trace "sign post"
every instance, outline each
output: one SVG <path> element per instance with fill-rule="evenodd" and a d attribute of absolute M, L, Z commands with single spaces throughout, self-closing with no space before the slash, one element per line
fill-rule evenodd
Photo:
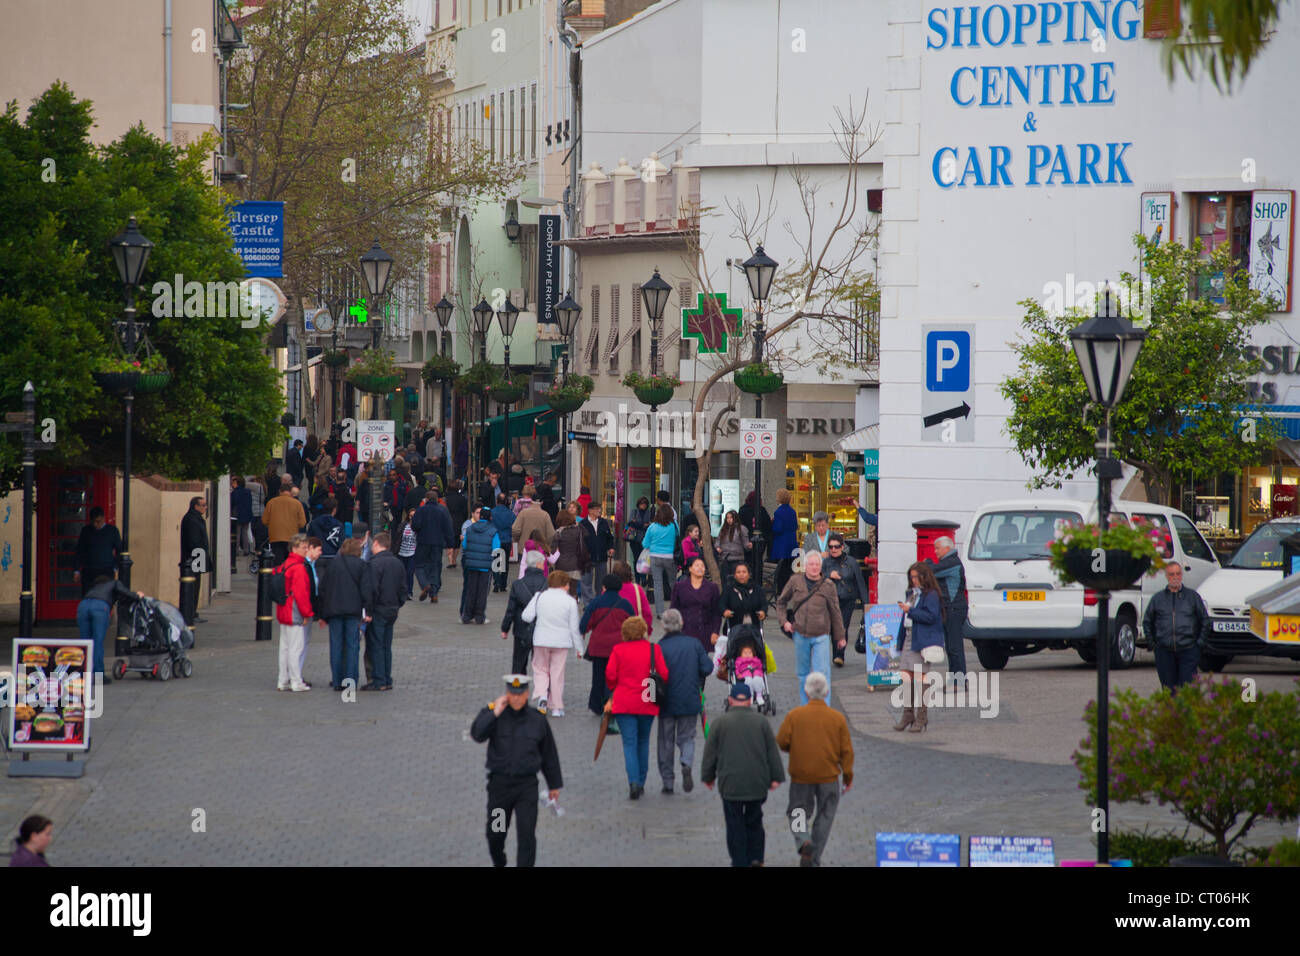
<path fill-rule="evenodd" d="M 386 462 L 394 457 L 395 449 L 395 422 L 391 420 L 363 420 L 357 422 L 358 456 L 360 461 L 365 462 L 373 458 Z"/>

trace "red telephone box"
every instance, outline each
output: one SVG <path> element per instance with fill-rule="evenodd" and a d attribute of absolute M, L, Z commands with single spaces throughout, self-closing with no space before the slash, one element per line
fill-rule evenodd
<path fill-rule="evenodd" d="M 912 523 L 916 530 L 917 546 L 917 561 L 929 560 L 934 562 L 938 561 L 934 549 L 934 542 L 941 537 L 955 538 L 955 532 L 960 527 L 959 523 L 941 519 L 927 519 Z"/>
<path fill-rule="evenodd" d="M 63 469 L 37 468 L 36 570 L 36 620 L 41 621 L 74 620 L 82 591 L 72 575 L 77 571 L 76 548 L 81 529 L 88 523 L 91 507 L 103 507 L 107 522 L 115 523 L 115 473 L 108 469 Z"/>

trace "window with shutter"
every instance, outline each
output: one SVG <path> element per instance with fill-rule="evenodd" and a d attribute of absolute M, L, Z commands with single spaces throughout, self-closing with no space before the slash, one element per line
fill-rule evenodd
<path fill-rule="evenodd" d="M 598 372 L 596 357 L 598 354 L 600 289 L 599 285 L 592 285 L 591 289 L 590 328 L 584 354 L 585 369 Z"/>
<path fill-rule="evenodd" d="M 617 352 L 620 344 L 619 330 L 620 310 L 620 286 L 612 285 L 610 290 L 611 308 L 610 328 L 606 348 L 606 355 L 609 371 L 612 373 L 617 371 L 619 365 Z"/>
<path fill-rule="evenodd" d="M 1148 38 L 1163 38 L 1178 34 L 1180 25 L 1180 0 L 1146 0 L 1143 11 L 1143 37 Z"/>

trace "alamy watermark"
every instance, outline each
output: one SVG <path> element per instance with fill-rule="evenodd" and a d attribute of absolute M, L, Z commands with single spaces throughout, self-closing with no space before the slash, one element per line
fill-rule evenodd
<path fill-rule="evenodd" d="M 217 282 L 185 281 L 183 274 L 176 274 L 172 282 L 157 281 L 151 290 L 153 297 L 150 310 L 155 318 L 198 318 L 213 317 L 242 319 L 244 327 L 253 327 L 269 315 L 268 309 L 254 302 L 250 287 L 238 281 Z"/>
<path fill-rule="evenodd" d="M 979 708 L 981 718 L 995 719 L 1000 711 L 999 694 L 1000 677 L 997 671 L 969 671 L 961 676 L 936 670 L 925 674 L 919 666 L 912 670 L 911 679 L 922 692 L 921 704 L 926 707 L 945 708 Z M 905 698 L 911 696 L 911 690 L 905 681 L 893 689 L 890 700 L 893 707 L 909 706 Z M 954 684 L 953 696 L 949 699 L 945 693 L 945 685 L 950 681 Z"/>
<path fill-rule="evenodd" d="M 706 413 L 676 412 L 629 412 L 626 403 L 619 403 L 618 412 L 600 411 L 595 443 L 601 447 L 617 446 L 675 448 L 686 450 L 688 457 L 697 458 L 703 455 L 708 446 L 708 424 Z"/>

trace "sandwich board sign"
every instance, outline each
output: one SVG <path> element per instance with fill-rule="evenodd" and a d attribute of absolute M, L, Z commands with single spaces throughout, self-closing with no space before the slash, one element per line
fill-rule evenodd
<path fill-rule="evenodd" d="M 391 420 L 364 420 L 357 422 L 358 456 L 360 461 L 365 462 L 375 457 L 384 462 L 392 459 L 395 452 L 395 422 Z"/>
<path fill-rule="evenodd" d="M 15 638 L 13 642 L 13 666 L 12 699 L 9 703 L 9 740 L 13 750 L 36 752 L 85 752 L 89 747 L 89 717 L 93 709 L 93 642 L 88 640 Z"/>

